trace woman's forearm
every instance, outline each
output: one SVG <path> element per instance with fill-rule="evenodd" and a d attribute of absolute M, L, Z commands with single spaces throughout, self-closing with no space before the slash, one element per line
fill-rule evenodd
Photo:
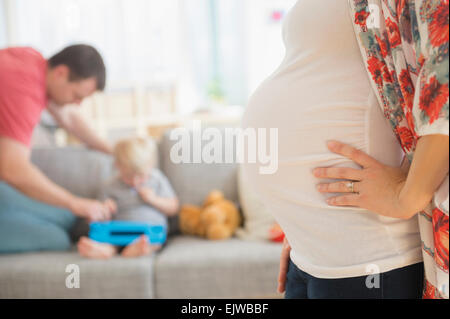
<path fill-rule="evenodd" d="M 433 197 L 433 195 L 449 172 L 449 137 L 445 135 L 428 135 L 419 139 L 412 163 L 408 175 L 407 179 L 400 193 L 400 201 L 408 213 L 411 217 L 425 208 L 429 204 Z"/>

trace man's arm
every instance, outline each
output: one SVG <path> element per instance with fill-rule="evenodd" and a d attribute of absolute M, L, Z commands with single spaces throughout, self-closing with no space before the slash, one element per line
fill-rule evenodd
<path fill-rule="evenodd" d="M 37 200 L 56 206 L 68 209 L 71 209 L 71 204 L 74 200 L 74 196 L 52 182 L 35 167 L 30 161 L 30 150 L 23 145 L 11 139 L 5 138 L 0 138 L 0 179 L 12 186 L 26 195 Z"/>
<path fill-rule="evenodd" d="M 96 201 L 77 197 L 51 181 L 37 168 L 30 162 L 30 152 L 28 148 L 20 143 L 10 138 L 0 137 L 0 179 L 27 196 L 41 202 L 67 209 L 71 211 L 78 216 L 87 218 L 90 220 L 101 220 L 109 217 L 111 212 L 106 205 Z"/>
<path fill-rule="evenodd" d="M 77 108 L 68 106 L 64 107 L 60 107 L 52 105 L 51 104 L 48 108 L 49 111 L 60 126 L 72 134 L 89 147 L 96 150 L 109 154 L 113 153 L 112 152 L 112 146 L 106 141 L 99 137 L 96 133 L 88 123 L 81 113 Z"/>

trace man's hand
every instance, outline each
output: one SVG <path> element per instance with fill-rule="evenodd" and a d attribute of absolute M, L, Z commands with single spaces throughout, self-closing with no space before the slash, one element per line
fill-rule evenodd
<path fill-rule="evenodd" d="M 278 289 L 277 289 L 280 294 L 285 292 L 286 283 L 287 279 L 287 274 L 289 266 L 291 247 L 288 242 L 286 236 L 284 239 L 282 251 L 280 259 L 280 264 L 278 282 Z"/>
<path fill-rule="evenodd" d="M 88 222 L 110 220 L 112 215 L 115 211 L 116 206 L 114 202 L 108 200 L 103 203 L 95 200 L 86 199 L 82 198 L 74 198 L 71 204 L 71 210 L 73 213 L 75 215 L 82 218 L 87 218 Z"/>

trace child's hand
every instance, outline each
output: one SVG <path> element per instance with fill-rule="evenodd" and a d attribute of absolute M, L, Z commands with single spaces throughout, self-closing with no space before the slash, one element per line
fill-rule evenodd
<path fill-rule="evenodd" d="M 117 206 L 116 202 L 111 199 L 106 199 L 103 204 L 106 206 L 110 214 L 111 215 L 116 213 L 117 211 Z"/>
<path fill-rule="evenodd" d="M 108 206 L 104 202 L 100 202 L 100 201 L 76 197 L 71 204 L 71 210 L 73 214 L 79 217 L 87 219 L 88 222 L 101 221 L 110 220 L 112 212 Z"/>
<path fill-rule="evenodd" d="M 152 188 L 142 187 L 139 189 L 138 188 L 138 192 L 141 197 L 145 202 L 150 204 L 153 203 L 154 200 L 156 195 L 155 194 Z"/>

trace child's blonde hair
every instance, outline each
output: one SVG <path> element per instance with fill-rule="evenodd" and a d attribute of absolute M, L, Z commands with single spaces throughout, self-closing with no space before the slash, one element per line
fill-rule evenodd
<path fill-rule="evenodd" d="M 121 166 L 125 167 L 129 169 L 135 173 L 144 173 L 149 167 L 153 167 L 157 165 L 157 151 L 156 144 L 153 139 L 135 138 L 129 138 L 119 141 L 115 146 L 114 151 L 114 155 L 116 163 Z"/>

